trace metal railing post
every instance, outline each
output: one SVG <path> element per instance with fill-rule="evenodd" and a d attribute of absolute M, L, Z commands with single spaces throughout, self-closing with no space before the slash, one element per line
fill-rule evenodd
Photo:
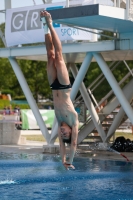
<path fill-rule="evenodd" d="M 66 0 L 66 7 L 69 7 L 69 0 Z"/>
<path fill-rule="evenodd" d="M 116 0 L 114 0 L 114 7 L 116 7 Z"/>
<path fill-rule="evenodd" d="M 130 4 L 129 0 L 126 0 L 126 18 L 128 21 L 129 17 Z"/>

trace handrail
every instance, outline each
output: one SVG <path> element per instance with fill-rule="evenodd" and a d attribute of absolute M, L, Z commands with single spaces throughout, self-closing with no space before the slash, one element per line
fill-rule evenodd
<path fill-rule="evenodd" d="M 94 82 L 87 88 L 90 94 L 92 94 L 92 93 L 97 87 L 101 82 L 102 84 L 102 82 L 105 78 L 104 76 L 93 88 L 91 91 L 90 88 L 91 87 L 96 83 L 96 81 L 92 81 Z M 110 95 L 114 92 L 111 90 L 98 104 L 97 102 L 94 97 L 94 101 L 96 104 L 96 108 L 98 108 Z M 112 62 L 109 66 L 110 68 L 112 67 L 113 68 L 110 70 L 112 71 L 123 61 L 120 61 L 116 63 L 113 67 L 112 66 L 112 65 L 116 62 Z M 100 76 L 100 79 L 103 75 L 103 73 L 101 73 L 97 78 L 97 82 L 98 81 Z M 80 95 L 78 98 L 78 101 L 82 96 Z M 120 81 L 119 84 L 121 84 Z M 76 101 L 74 103 L 77 101 L 77 98 Z M 80 105 L 80 102 L 79 103 Z"/>
<path fill-rule="evenodd" d="M 89 118 L 84 122 L 86 123 L 83 123 L 81 127 L 77 130 L 80 131 L 81 131 L 85 125 L 89 123 L 91 120 L 92 119 L 90 115 Z"/>
<path fill-rule="evenodd" d="M 90 89 L 103 75 L 103 73 L 101 73 L 90 85 L 88 88 Z M 109 65 L 109 68 L 113 67 L 111 66 L 116 62 L 114 61 L 110 63 L 112 64 Z"/>
<path fill-rule="evenodd" d="M 113 92 L 113 90 L 111 90 L 98 104 L 99 105 L 101 105 L 108 97 L 109 99 L 109 97 Z M 117 84 L 120 85 L 121 85 L 127 78 L 131 76 L 131 73 L 129 71 L 126 76 Z M 133 69 L 132 70 L 133 72 Z"/>
<path fill-rule="evenodd" d="M 125 60 L 123 61 L 126 66 L 130 72 L 132 76 L 133 76 L 133 75 L 132 71 Z"/>
<path fill-rule="evenodd" d="M 113 93 L 113 90 L 112 90 L 98 103 L 98 105 L 101 105 Z M 126 76 L 118 83 L 118 85 L 121 85 L 129 77 L 131 76 L 131 73 L 129 72 L 126 74 Z M 89 117 L 87 119 L 84 124 L 82 124 L 82 126 L 79 128 L 79 131 L 87 124 L 91 121 L 92 118 L 91 118 L 90 114 Z M 133 105 L 133 102 L 129 104 Z M 131 71 L 133 71 L 133 69 Z M 97 108 L 96 106 L 95 108 Z M 103 115 L 105 114 L 103 113 Z M 101 111 L 101 112 L 103 112 Z M 101 114 L 102 114 L 102 113 Z"/>
<path fill-rule="evenodd" d="M 102 83 L 105 78 L 104 76 L 94 87 L 92 90 L 93 92 L 97 87 L 98 85 L 99 87 L 100 83 Z M 119 62 L 115 64 L 115 66 L 110 70 L 112 71 L 123 61 L 119 61 Z"/>

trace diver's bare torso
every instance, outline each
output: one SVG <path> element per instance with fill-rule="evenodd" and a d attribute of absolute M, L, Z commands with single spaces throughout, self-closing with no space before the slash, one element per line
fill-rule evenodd
<path fill-rule="evenodd" d="M 67 89 L 63 90 L 53 90 L 52 93 L 53 91 L 54 105 L 55 113 L 57 120 L 59 124 L 59 127 L 63 121 L 64 122 L 70 126 L 71 127 L 76 124 L 76 123 L 78 119 L 77 113 L 74 108 L 74 107 L 70 98 L 70 93 L 71 89 Z"/>

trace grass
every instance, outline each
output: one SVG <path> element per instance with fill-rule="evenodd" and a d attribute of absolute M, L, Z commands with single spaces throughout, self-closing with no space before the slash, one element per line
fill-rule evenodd
<path fill-rule="evenodd" d="M 24 135 L 24 138 L 25 136 L 27 140 L 35 141 L 39 141 L 44 142 L 46 141 L 44 137 L 42 136 L 44 135 Z"/>
<path fill-rule="evenodd" d="M 133 134 L 131 133 L 125 133 L 121 132 L 123 133 L 117 132 L 115 134 L 115 138 L 122 136 L 126 138 L 127 139 L 133 140 Z"/>
<path fill-rule="evenodd" d="M 26 136 L 26 140 L 35 141 L 46 142 L 45 137 L 44 139 L 43 135 L 24 135 L 25 138 Z M 59 141 L 57 137 L 56 142 L 58 142 Z"/>
<path fill-rule="evenodd" d="M 46 142 L 45 137 L 44 139 L 43 135 L 25 135 L 26 139 L 31 141 L 35 141 Z M 127 138 L 131 140 L 133 140 L 133 134 L 131 133 L 126 133 L 120 132 L 122 133 L 118 132 L 120 133 L 116 132 L 115 134 L 115 138 L 122 136 L 126 138 L 127 140 Z M 59 141 L 57 137 L 56 142 L 58 142 Z"/>

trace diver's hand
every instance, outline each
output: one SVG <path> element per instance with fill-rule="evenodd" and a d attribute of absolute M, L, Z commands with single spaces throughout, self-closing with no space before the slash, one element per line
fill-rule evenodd
<path fill-rule="evenodd" d="M 64 162 L 63 164 L 67 171 L 68 169 L 69 171 L 69 168 L 75 169 L 75 167 L 71 164 L 66 163 L 68 162 Z"/>

